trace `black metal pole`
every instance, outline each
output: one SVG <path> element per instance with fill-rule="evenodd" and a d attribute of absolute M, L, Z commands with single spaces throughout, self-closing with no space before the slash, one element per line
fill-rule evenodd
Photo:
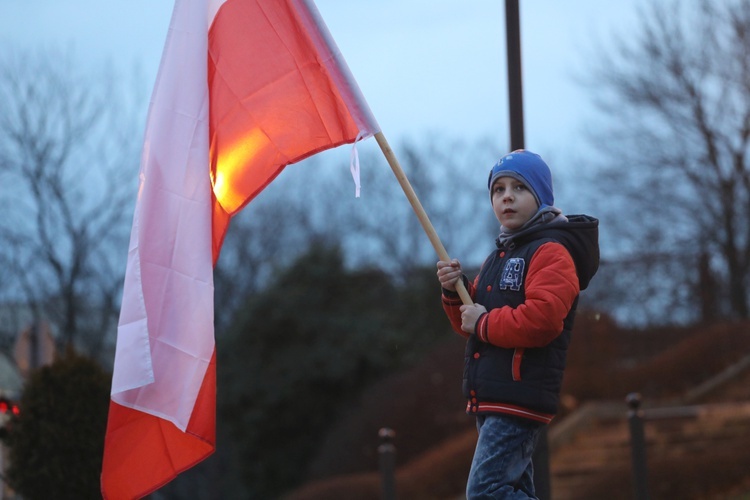
<path fill-rule="evenodd" d="M 509 98 L 510 138 L 510 151 L 525 148 L 523 105 L 520 25 L 520 9 L 518 0 L 506 0 L 506 36 Z M 540 500 L 549 500 L 551 496 L 551 476 L 548 437 L 548 430 L 546 426 L 540 434 L 533 456 L 535 493 Z"/>
<path fill-rule="evenodd" d="M 520 23 L 519 0 L 506 0 L 506 34 L 509 100 L 510 132 L 510 150 L 521 149 L 525 147 L 523 109 L 521 58 Z"/>
<path fill-rule="evenodd" d="M 637 393 L 631 393 L 625 398 L 629 408 L 628 417 L 631 439 L 633 479 L 634 496 L 635 500 L 648 500 L 647 468 L 645 435 L 643 417 L 643 412 L 640 407 L 641 403 L 641 395 Z"/>
<path fill-rule="evenodd" d="M 396 500 L 395 474 L 395 458 L 396 450 L 393 441 L 396 432 L 389 428 L 381 428 L 379 431 L 380 444 L 378 448 L 380 467 L 382 486 L 382 500 Z"/>
<path fill-rule="evenodd" d="M 539 500 L 549 500 L 552 498 L 551 491 L 551 481 L 550 454 L 548 436 L 548 427 L 545 425 L 540 433 L 537 444 L 533 454 L 532 461 L 534 468 L 534 480 L 535 494 Z"/>

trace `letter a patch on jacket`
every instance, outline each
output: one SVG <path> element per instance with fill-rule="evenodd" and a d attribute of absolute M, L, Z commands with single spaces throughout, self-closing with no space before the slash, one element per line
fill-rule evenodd
<path fill-rule="evenodd" d="M 515 291 L 520 290 L 523 281 L 523 277 L 525 266 L 525 260 L 522 258 L 512 258 L 507 261 L 499 282 L 499 288 L 503 290 L 509 289 Z"/>

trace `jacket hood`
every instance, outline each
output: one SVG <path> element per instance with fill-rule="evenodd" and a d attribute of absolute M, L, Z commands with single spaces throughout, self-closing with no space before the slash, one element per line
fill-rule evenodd
<path fill-rule="evenodd" d="M 586 289 L 598 269 L 600 258 L 598 235 L 599 219 L 586 215 L 567 215 L 567 220 L 556 220 L 549 223 L 534 226 L 516 236 L 513 241 L 518 244 L 544 238 L 549 238 L 562 244 L 570 253 L 575 264 L 581 290 Z"/>

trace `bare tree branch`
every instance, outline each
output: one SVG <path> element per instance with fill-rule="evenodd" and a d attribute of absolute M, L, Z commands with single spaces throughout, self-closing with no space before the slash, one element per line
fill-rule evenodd
<path fill-rule="evenodd" d="M 608 50 L 601 53 L 592 80 L 603 112 L 611 116 L 610 125 L 592 137 L 602 148 L 602 157 L 611 160 L 602 162 L 598 180 L 617 219 L 627 206 L 628 219 L 622 223 L 618 237 L 627 240 L 649 234 L 649 248 L 660 252 L 693 253 L 695 263 L 705 251 L 712 257 L 705 261 L 723 286 L 719 289 L 728 316 L 746 318 L 750 313 L 750 226 L 747 219 L 750 208 L 750 164 L 747 157 L 750 134 L 750 0 L 715 2 L 701 0 L 660 2 L 653 0 L 641 14 L 641 22 L 635 32 L 619 38 L 615 51 Z M 659 273 L 641 273 L 646 279 Z M 699 300 L 696 294 L 686 300 Z M 697 272 L 695 267 L 684 272 Z"/>
<path fill-rule="evenodd" d="M 126 95 L 133 92 L 110 71 L 91 73 L 78 71 L 72 56 L 51 51 L 35 53 L 16 51 L 0 59 L 0 173 L 4 181 L 0 196 L 6 216 L 0 220 L 0 234 L 14 243 L 1 250 L 14 265 L 11 283 L 17 294 L 40 307 L 38 313 L 54 324 L 63 341 L 70 344 L 86 337 L 90 340 L 98 336 L 100 340 L 79 348 L 97 351 L 103 348 L 106 335 L 112 337 L 116 309 L 113 304 L 123 276 L 129 221 L 131 217 L 141 136 L 137 113 L 127 107 Z M 105 323 L 110 331 L 100 330 Z M 90 334 L 86 329 L 99 329 Z"/>

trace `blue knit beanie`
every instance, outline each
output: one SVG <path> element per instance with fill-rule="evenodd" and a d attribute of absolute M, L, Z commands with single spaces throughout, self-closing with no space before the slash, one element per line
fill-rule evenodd
<path fill-rule="evenodd" d="M 540 209 L 546 206 L 554 206 L 554 198 L 551 171 L 548 166 L 539 155 L 527 150 L 519 149 L 504 156 L 494 165 L 489 174 L 488 187 L 492 200 L 492 187 L 496 179 L 506 176 L 514 178 L 523 183 L 533 194 Z"/>

